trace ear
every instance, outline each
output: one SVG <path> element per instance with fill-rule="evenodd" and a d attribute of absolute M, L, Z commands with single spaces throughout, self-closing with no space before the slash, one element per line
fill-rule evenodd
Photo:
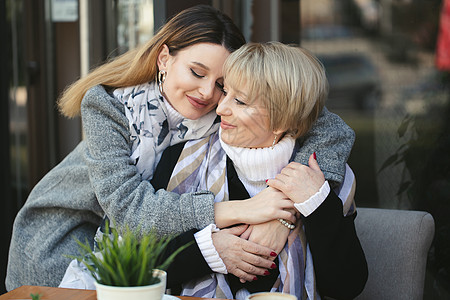
<path fill-rule="evenodd" d="M 167 68 L 167 64 L 171 56 L 169 52 L 169 49 L 167 45 L 165 44 L 164 44 L 159 54 L 158 53 L 157 61 L 158 69 L 160 70 L 164 70 Z"/>
<path fill-rule="evenodd" d="M 279 137 L 285 136 L 284 135 L 286 131 L 284 130 L 274 130 L 273 133 L 275 135 Z"/>

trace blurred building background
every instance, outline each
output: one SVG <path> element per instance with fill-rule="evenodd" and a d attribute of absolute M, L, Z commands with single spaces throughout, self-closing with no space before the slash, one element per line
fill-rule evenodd
<path fill-rule="evenodd" d="M 328 108 L 342 117 L 356 131 L 356 141 L 349 161 L 357 177 L 356 201 L 358 206 L 426 210 L 434 216 L 436 223 L 436 234 L 429 256 L 424 299 L 450 299 L 450 126 L 449 122 L 450 78 L 449 71 L 436 66 L 436 44 L 440 33 L 439 24 L 443 0 L 182 0 L 6 0 L 0 2 L 0 39 L 4 44 L 0 49 L 0 94 L 1 116 L 0 120 L 1 152 L 4 164 L 1 172 L 2 208 L 1 212 L 0 289 L 4 293 L 4 279 L 9 241 L 14 217 L 39 179 L 67 155 L 82 138 L 80 119 L 67 120 L 59 115 L 55 103 L 64 87 L 107 59 L 121 53 L 149 39 L 160 26 L 173 14 L 195 4 L 210 4 L 228 14 L 242 30 L 247 40 L 259 42 L 274 40 L 301 45 L 316 54 L 324 63 L 330 84 Z"/>

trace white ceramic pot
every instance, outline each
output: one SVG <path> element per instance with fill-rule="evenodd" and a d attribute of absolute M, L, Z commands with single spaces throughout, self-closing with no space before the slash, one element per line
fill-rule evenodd
<path fill-rule="evenodd" d="M 161 300 L 165 292 L 166 288 L 166 279 L 167 275 L 165 271 L 159 270 L 154 270 L 154 274 L 156 273 L 159 278 L 160 278 L 160 282 L 152 285 L 145 286 L 127 287 L 109 286 L 100 284 L 96 282 L 95 283 L 97 295 L 97 300 Z"/>

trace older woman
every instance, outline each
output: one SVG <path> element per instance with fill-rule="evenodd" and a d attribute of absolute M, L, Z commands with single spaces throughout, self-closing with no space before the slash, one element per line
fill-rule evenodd
<path fill-rule="evenodd" d="M 353 174 L 348 165 L 344 182 L 332 190 L 318 164 L 321 158 L 316 152 L 325 153 L 330 150 L 319 144 L 315 152 L 311 154 L 308 166 L 293 162 L 289 163 L 299 146 L 296 139 L 307 134 L 322 110 L 327 92 L 327 81 L 321 63 L 306 50 L 277 43 L 246 44 L 228 57 L 224 66 L 224 96 L 216 111 L 221 117 L 221 128 L 217 134 L 201 140 L 187 142 L 181 151 L 181 145 L 167 151 L 160 164 L 170 169 L 175 157 L 179 158 L 171 173 L 168 186 L 181 192 L 194 186 L 216 188 L 216 202 L 243 199 L 254 196 L 264 190 L 274 188 L 280 191 L 293 202 L 296 209 L 301 215 L 294 224 L 274 216 L 272 221 L 250 226 L 241 236 L 276 249 L 278 256 L 278 268 L 256 281 L 244 283 L 237 281 L 233 276 L 215 273 L 183 283 L 183 295 L 244 299 L 249 292 L 273 290 L 294 294 L 300 299 L 315 299 L 325 296 L 338 299 L 353 298 L 361 292 L 367 279 L 367 263 L 354 228 L 355 207 L 353 201 L 355 183 Z M 226 244 L 213 229 L 212 244 L 227 267 L 232 264 Z M 232 211 L 216 211 L 216 219 L 232 219 L 239 223 Z M 195 234 L 200 250 L 207 243 L 204 239 L 206 229 Z M 198 147 L 203 141 L 205 145 L 205 152 L 190 154 L 193 147 Z M 195 168 L 186 167 L 199 158 L 203 162 Z M 243 212 L 255 215 L 261 214 L 258 209 Z M 179 273 L 169 270 L 169 277 Z M 180 268 L 175 263 L 172 268 Z M 154 182 L 155 186 L 164 184 Z"/>

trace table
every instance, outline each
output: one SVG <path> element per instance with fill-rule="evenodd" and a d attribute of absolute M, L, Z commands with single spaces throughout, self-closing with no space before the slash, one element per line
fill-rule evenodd
<path fill-rule="evenodd" d="M 0 300 L 26 300 L 31 299 L 30 295 L 31 293 L 35 294 L 38 293 L 42 295 L 41 299 L 44 300 L 62 300 L 60 299 L 69 300 L 96 300 L 96 290 L 89 290 L 71 289 L 50 287 L 36 286 L 25 286 L 20 287 L 0 296 Z M 183 300 L 214 300 L 210 298 L 186 297 L 182 296 L 176 296 Z"/>

